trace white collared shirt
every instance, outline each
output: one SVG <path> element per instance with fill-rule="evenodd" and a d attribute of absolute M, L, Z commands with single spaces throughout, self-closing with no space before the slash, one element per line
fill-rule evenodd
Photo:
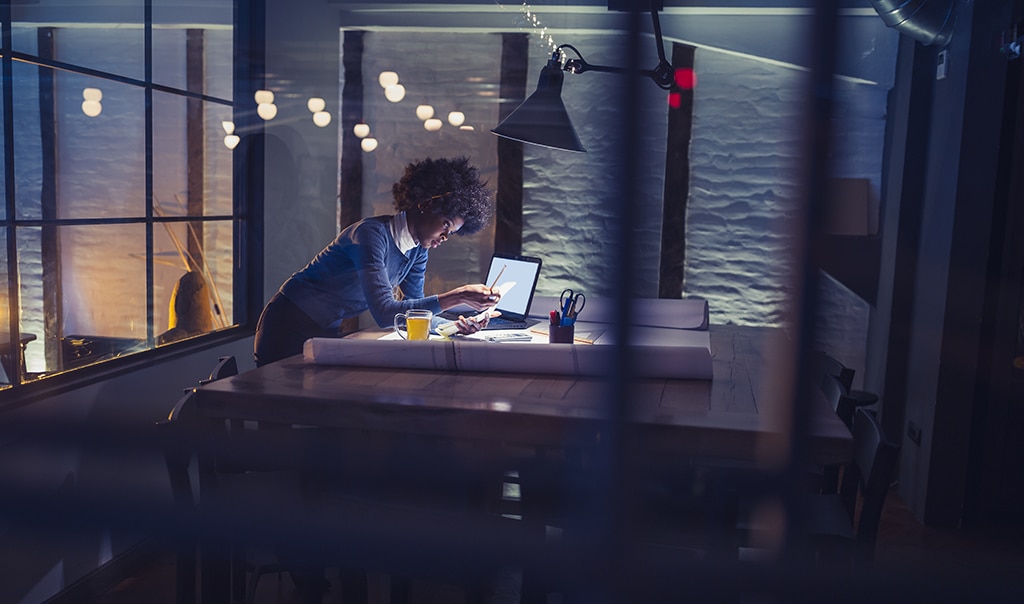
<path fill-rule="evenodd" d="M 390 225 L 390 230 L 393 237 L 399 250 L 404 254 L 419 245 L 410 232 L 408 228 L 408 224 L 406 212 L 402 211 L 393 216 Z"/>

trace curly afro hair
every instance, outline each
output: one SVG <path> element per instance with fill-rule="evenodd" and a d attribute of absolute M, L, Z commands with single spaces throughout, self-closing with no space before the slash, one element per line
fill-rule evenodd
<path fill-rule="evenodd" d="M 492 216 L 491 191 L 485 182 L 480 181 L 477 169 L 471 165 L 466 157 L 425 159 L 408 164 L 402 177 L 392 188 L 395 206 L 398 211 L 407 211 L 425 203 L 424 209 L 450 218 L 461 217 L 465 223 L 457 234 L 464 235 L 476 233 L 486 226 Z"/>

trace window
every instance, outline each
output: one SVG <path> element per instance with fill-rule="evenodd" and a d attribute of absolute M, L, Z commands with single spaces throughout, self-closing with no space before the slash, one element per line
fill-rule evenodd
<path fill-rule="evenodd" d="M 43 1 L 10 6 L 3 13 L 2 148 L 5 206 L 0 211 L 0 354 L 0 389 L 226 328 L 236 323 L 233 295 L 236 218 L 233 197 L 233 149 L 226 138 L 232 131 L 234 0 L 131 0 L 115 3 L 91 0 L 68 3 Z"/>

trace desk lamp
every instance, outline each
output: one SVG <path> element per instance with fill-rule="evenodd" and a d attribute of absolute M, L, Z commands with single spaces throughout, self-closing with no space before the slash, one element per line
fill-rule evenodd
<path fill-rule="evenodd" d="M 625 74 L 636 74 L 649 77 L 661 88 L 667 90 L 671 88 L 675 72 L 665 57 L 658 12 L 652 2 L 651 11 L 659 61 L 655 69 L 641 70 L 595 65 L 586 62 L 581 53 L 570 44 L 563 44 L 557 47 L 541 72 L 536 91 L 494 128 L 490 131 L 499 136 L 518 141 L 551 148 L 580 152 L 586 152 L 576 133 L 560 96 L 564 77 L 562 71 L 580 74 L 589 71 L 596 71 Z M 578 56 L 561 63 L 562 49 L 569 49 Z"/>

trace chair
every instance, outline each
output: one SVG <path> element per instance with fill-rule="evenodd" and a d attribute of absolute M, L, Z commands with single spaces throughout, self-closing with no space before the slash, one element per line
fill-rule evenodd
<path fill-rule="evenodd" d="M 859 408 L 866 408 L 875 404 L 878 400 L 875 394 L 859 390 L 851 390 L 854 371 L 823 351 L 814 352 L 812 378 L 832 408 L 847 427 L 852 429 L 854 413 Z M 812 473 L 810 479 L 811 491 L 823 493 L 835 493 L 838 486 L 839 470 L 838 466 L 829 466 Z"/>
<path fill-rule="evenodd" d="M 264 488 L 285 473 L 297 471 L 310 455 L 336 450 L 346 442 L 357 440 L 355 433 L 346 438 L 313 427 L 234 421 L 224 422 L 219 438 L 201 444 L 210 448 L 197 461 L 201 492 L 227 496 L 233 501 L 255 489 Z M 205 595 L 210 593 L 215 601 L 228 601 L 230 595 L 222 592 L 219 582 L 215 588 L 205 586 L 206 572 L 231 578 L 230 592 L 246 603 L 253 603 L 260 578 L 269 574 L 312 570 L 307 564 L 294 560 L 283 560 L 278 556 L 263 557 L 251 548 L 215 539 L 204 543 L 204 553 L 214 552 L 202 562 Z M 195 390 L 189 388 L 163 424 L 173 431 L 165 454 L 176 505 L 185 519 L 196 510 L 189 468 L 193 451 L 180 444 L 194 437 Z M 412 514 L 426 513 L 393 498 L 359 494 L 351 496 L 346 487 L 335 493 L 331 503 L 338 514 L 365 513 L 368 505 L 381 513 Z M 196 589 L 196 541 L 187 538 L 178 547 L 178 603 L 194 602 Z M 342 596 L 345 602 L 364 602 L 369 598 L 366 584 L 368 569 L 354 568 L 343 563 L 338 566 L 342 579 Z M 199 381 L 204 384 L 238 374 L 236 358 L 229 356 L 219 358 L 209 377 Z M 408 598 L 410 580 L 400 574 L 392 577 L 391 602 L 405 602 Z M 333 489 L 333 483 L 319 483 L 316 475 L 308 475 L 302 488 Z M 332 463 L 332 470 L 351 478 L 342 467 Z M 365 462 L 357 455 L 349 455 L 353 462 Z M 482 601 L 483 594 L 474 592 L 471 596 Z M 358 444 L 351 444 L 352 453 L 358 452 Z M 284 457 L 269 453 L 287 451 Z M 373 568 L 387 573 L 391 568 Z M 332 455 L 326 454 L 319 457 L 334 459 Z M 311 601 L 321 601 L 310 593 Z"/>
<path fill-rule="evenodd" d="M 850 400 L 849 402 L 855 407 L 866 407 L 871 406 L 878 402 L 878 396 L 870 392 L 852 388 L 855 371 L 824 351 L 817 351 L 813 353 L 812 366 L 812 375 L 819 384 L 826 376 L 834 376 L 842 386 Z"/>
<path fill-rule="evenodd" d="M 835 494 L 808 494 L 797 498 L 794 517 L 800 519 L 799 536 L 807 538 L 815 562 L 821 565 L 836 565 L 850 569 L 860 568 L 872 563 L 882 510 L 900 447 L 886 438 L 879 422 L 872 412 L 859 408 L 854 413 L 853 430 L 854 454 L 852 462 L 845 466 L 839 492 Z M 750 526 L 750 520 L 746 519 L 739 524 L 741 535 L 746 534 L 748 545 L 754 535 L 767 527 Z"/>
<path fill-rule="evenodd" d="M 222 559 L 203 561 L 207 565 L 228 565 L 234 594 L 245 594 L 244 603 L 253 603 L 259 580 L 264 574 L 288 572 L 297 569 L 295 564 L 261 561 L 247 561 L 244 548 L 225 545 L 221 551 Z M 199 475 L 200 481 L 216 482 L 221 476 L 273 471 L 279 469 L 274 463 L 263 460 L 256 462 L 247 457 L 243 459 L 225 448 L 219 446 L 211 457 L 200 460 Z M 193 491 L 188 471 L 189 459 L 179 452 L 168 454 L 168 469 L 177 506 L 194 506 Z M 177 580 L 178 602 L 194 602 L 195 583 L 195 542 L 190 542 L 180 547 L 178 552 L 179 568 Z M 183 426 L 193 418 L 195 389 L 188 389 L 185 396 L 178 402 L 167 420 Z M 221 356 L 208 377 L 200 380 L 200 386 L 225 378 L 239 374 L 235 356 Z M 228 439 L 245 439 L 245 432 L 262 429 L 258 424 L 233 420 L 224 424 L 224 436 Z M 274 430 L 287 430 L 288 426 L 275 425 L 262 427 Z"/>
<path fill-rule="evenodd" d="M 812 376 L 819 381 L 826 376 L 834 376 L 843 386 L 848 391 L 852 388 L 852 384 L 855 373 L 854 370 L 846 366 L 836 358 L 823 351 L 820 350 L 813 353 L 812 364 Z"/>
<path fill-rule="evenodd" d="M 194 497 L 189 470 L 191 454 L 180 445 L 181 439 L 176 437 L 183 435 L 182 425 L 183 419 L 192 416 L 194 404 L 194 392 L 189 388 L 184 396 L 177 401 L 166 419 L 157 423 L 158 430 L 163 432 L 165 446 L 164 451 L 165 463 L 170 483 L 176 515 L 180 518 L 185 518 L 192 512 L 194 505 Z M 177 604 L 193 604 L 196 600 L 196 544 L 194 539 L 179 537 L 180 540 L 176 547 L 176 568 L 175 591 Z"/>
<path fill-rule="evenodd" d="M 234 356 L 223 356 L 218 358 L 218 361 L 208 378 L 200 380 L 200 385 L 205 384 L 225 378 L 238 375 L 238 370 L 237 363 Z"/>
<path fill-rule="evenodd" d="M 194 492 L 189 471 L 192 454 L 191 450 L 181 445 L 191 438 L 190 422 L 194 421 L 194 389 L 189 388 L 176 403 L 165 420 L 157 421 L 157 427 L 163 434 L 165 444 L 164 455 L 175 508 L 179 518 L 185 518 L 193 513 L 195 505 Z M 196 601 L 196 544 L 193 538 L 185 538 L 177 545 L 176 598 L 180 604 L 190 604 Z M 233 356 L 220 357 L 209 377 L 200 381 L 201 384 L 238 374 L 237 364 Z"/>
<path fill-rule="evenodd" d="M 851 431 L 855 412 L 858 407 L 857 401 L 848 395 L 848 391 L 842 384 L 839 379 L 832 375 L 825 375 L 822 380 L 820 385 L 820 389 L 825 399 L 839 418 Z"/>
<path fill-rule="evenodd" d="M 883 508 L 899 451 L 899 445 L 887 439 L 874 413 L 864 409 L 856 409 L 853 428 L 854 446 L 854 459 L 852 464 L 845 467 L 838 495 L 814 498 L 813 533 L 818 544 L 818 552 L 820 557 L 829 543 L 838 540 L 845 542 L 852 563 L 856 566 L 867 564 L 873 561 L 877 534 Z M 843 516 L 834 512 L 841 509 Z"/>

